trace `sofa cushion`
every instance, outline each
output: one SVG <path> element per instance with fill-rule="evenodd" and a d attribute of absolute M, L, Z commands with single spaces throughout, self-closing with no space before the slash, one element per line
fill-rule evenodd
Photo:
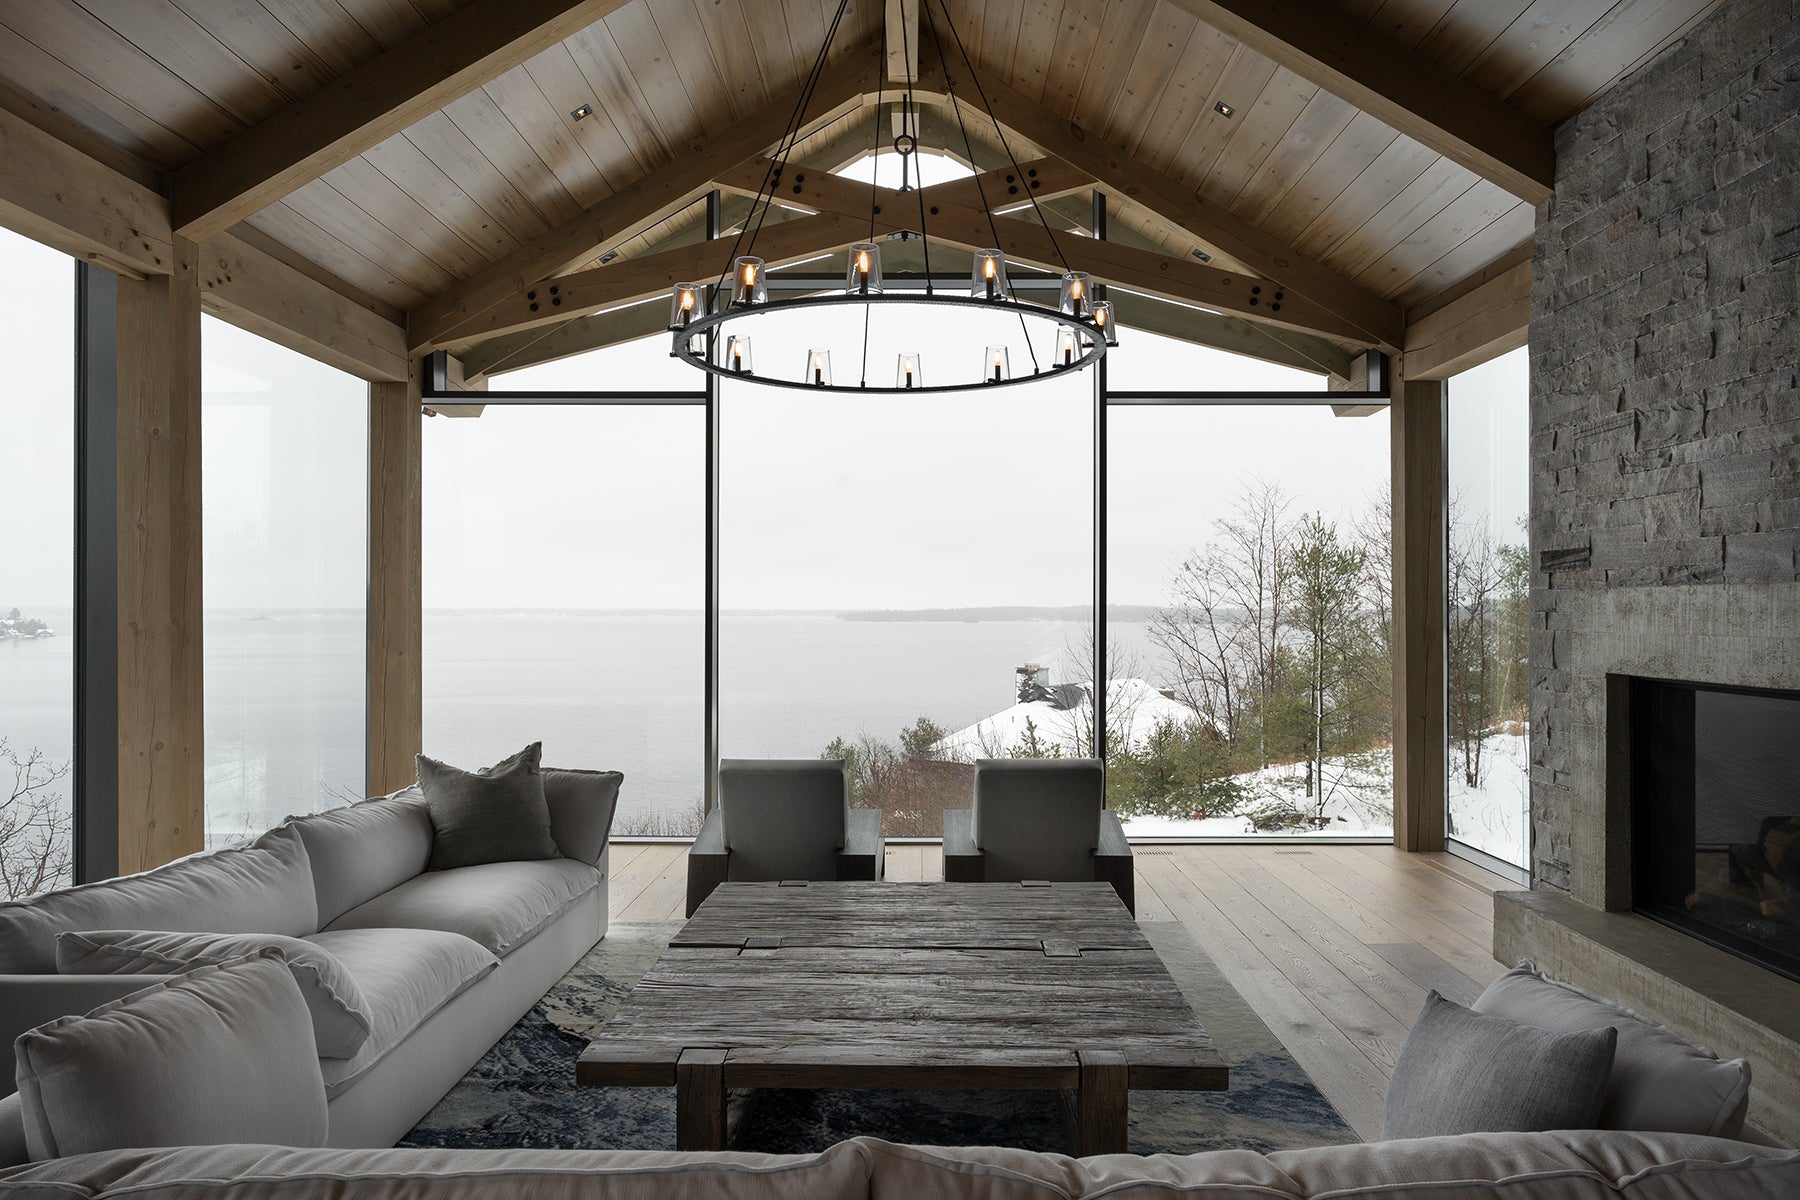
<path fill-rule="evenodd" d="M 268 949 L 291 970 L 310 1013 L 320 1058 L 349 1058 L 367 1041 L 371 1022 L 361 990 L 335 958 L 318 946 L 300 939 L 275 934 L 226 934 L 117 930 L 62 933 L 57 940 L 57 972 L 66 975 L 140 974 L 168 975 L 255 955 Z"/>
<path fill-rule="evenodd" d="M 28 1146 L 32 1161 L 130 1147 L 248 1142 L 308 1146 L 323 1146 L 328 1130 L 327 1109 L 309 1014 L 290 970 L 269 951 L 257 956 L 197 970 L 104 1005 L 83 1016 L 67 1016 L 23 1033 L 16 1041 L 17 1076 Z"/>
<path fill-rule="evenodd" d="M 188 857 L 147 872 L 64 889 L 0 904 L 0 974 L 47 974 L 56 972 L 56 937 L 61 932 L 103 929 L 136 929 L 304 935 L 319 928 L 314 889 L 306 848 L 298 835 L 285 825 L 264 835 L 251 845 Z"/>
<path fill-rule="evenodd" d="M 1604 1098 L 1617 1035 L 1611 1028 L 1562 1034 L 1537 1029 L 1502 1018 L 1471 1012 L 1431 991 L 1394 1067 L 1384 1110 L 1382 1140 L 1490 1131 L 1522 1131 L 1593 1128 Z"/>
<path fill-rule="evenodd" d="M 320 929 L 352 908 L 423 872 L 432 850 L 432 827 L 422 795 L 416 787 L 337 809 L 288 819 L 306 846 L 317 899 Z"/>
<path fill-rule="evenodd" d="M 329 931 L 374 928 L 436 929 L 465 935 L 501 958 L 534 935 L 572 903 L 598 886 L 602 877 L 593 866 L 559 857 L 545 860 L 490 863 L 440 872 L 427 872 L 349 911 L 329 926 Z"/>
<path fill-rule="evenodd" d="M 497 957 L 461 934 L 413 928 L 381 928 L 322 932 L 305 939 L 336 960 L 365 997 L 371 1020 L 370 1034 L 354 1056 L 319 1063 L 328 1093 L 334 1095 L 379 1061 L 432 1015 L 499 965 Z"/>
<path fill-rule="evenodd" d="M 418 777 L 435 833 L 428 868 L 435 871 L 496 862 L 547 859 L 560 853 L 552 832 L 540 763 L 542 744 L 533 742 L 518 753 L 487 768 L 465 771 L 422 755 L 416 756 Z"/>
<path fill-rule="evenodd" d="M 596 866 L 607 847 L 623 777 L 621 772 L 546 767 L 541 774 L 550 817 L 552 833 L 562 856 Z"/>
<path fill-rule="evenodd" d="M 1493 982 L 1473 1004 L 1474 1010 L 1543 1029 L 1566 1032 L 1612 1027 L 1619 1035 L 1606 1098 L 1598 1122 L 1603 1128 L 1692 1133 L 1734 1138 L 1743 1132 L 1751 1080 L 1750 1065 L 1743 1059 L 1723 1061 L 1710 1050 L 1628 1008 L 1545 976 L 1526 961 Z"/>

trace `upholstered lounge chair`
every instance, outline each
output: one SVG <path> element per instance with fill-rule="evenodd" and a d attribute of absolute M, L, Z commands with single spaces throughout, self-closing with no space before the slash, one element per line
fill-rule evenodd
<path fill-rule="evenodd" d="M 1103 766 L 1097 759 L 994 759 L 977 762 L 974 779 L 974 808 L 944 811 L 944 878 L 951 882 L 1086 881 L 1110 882 L 1129 911 L 1136 914 L 1132 853 L 1116 813 L 1104 808 Z"/>
<path fill-rule="evenodd" d="M 718 804 L 708 816 L 690 851 L 686 912 L 690 916 L 722 881 L 834 880 L 880 880 L 885 862 L 879 810 L 851 810 L 848 801 L 848 777 L 844 760 L 761 760 L 723 759 L 719 769 Z"/>

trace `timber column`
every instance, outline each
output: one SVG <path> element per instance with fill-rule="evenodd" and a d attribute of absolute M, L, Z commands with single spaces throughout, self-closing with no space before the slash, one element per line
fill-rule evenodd
<path fill-rule="evenodd" d="M 1444 442 L 1446 385 L 1443 381 L 1396 382 L 1391 405 L 1392 621 L 1394 740 L 1394 838 L 1396 846 L 1407 851 L 1443 850 L 1446 830 L 1445 667 L 1445 542 L 1447 534 L 1446 473 Z"/>
<path fill-rule="evenodd" d="M 415 757 L 422 745 L 422 361 L 413 358 L 405 381 L 370 384 L 368 460 L 368 552 L 366 746 L 367 794 L 380 795 L 408 786 L 416 779 Z"/>
<path fill-rule="evenodd" d="M 138 872 L 204 848 L 200 297 L 197 245 L 176 237 L 171 275 L 117 280 L 118 871 Z"/>

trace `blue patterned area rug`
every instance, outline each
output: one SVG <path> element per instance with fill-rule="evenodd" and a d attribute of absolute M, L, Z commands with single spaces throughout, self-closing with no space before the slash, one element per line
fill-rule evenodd
<path fill-rule="evenodd" d="M 607 937 L 555 986 L 399 1144 L 405 1146 L 675 1149 L 674 1088 L 579 1088 L 574 1083 L 575 1057 L 680 929 L 680 922 L 614 922 Z M 1132 1092 L 1128 1144 L 1133 1153 L 1188 1153 L 1233 1147 L 1263 1152 L 1356 1141 L 1358 1137 L 1179 923 L 1159 920 L 1141 926 L 1232 1067 L 1229 1092 Z M 767 1089 L 748 1095 L 732 1148 L 779 1153 L 813 1153 L 846 1138 L 865 1134 L 914 1144 L 991 1145 L 1068 1152 L 1058 1099 L 1050 1093 L 813 1090 Z"/>

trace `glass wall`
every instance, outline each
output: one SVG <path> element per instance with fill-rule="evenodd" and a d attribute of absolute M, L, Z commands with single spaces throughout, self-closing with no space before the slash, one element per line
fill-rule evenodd
<path fill-rule="evenodd" d="M 0 901 L 19 897 L 72 882 L 74 770 L 74 623 L 73 619 L 75 458 L 75 271 L 73 259 L 0 228 L 0 326 L 9 347 L 8 385 L 0 402 L 0 519 L 5 525 L 5 553 L 0 555 Z"/>
<path fill-rule="evenodd" d="M 1450 379 L 1446 435 L 1449 505 L 1446 642 L 1447 691 L 1448 834 L 1456 841 L 1523 869 L 1530 863 L 1527 628 L 1529 569 L 1527 523 L 1529 488 L 1528 350 L 1521 348 Z"/>
<path fill-rule="evenodd" d="M 888 834 L 937 836 L 943 808 L 968 806 L 973 760 L 985 756 L 1084 754 L 1091 751 L 1092 489 L 1094 374 L 1082 372 L 1025 387 L 935 395 L 818 395 L 726 381 L 721 398 L 721 526 L 720 741 L 725 757 L 843 757 L 853 760 L 857 804 L 885 809 Z M 963 309 L 951 316 L 908 307 L 902 321 L 875 322 L 866 356 L 868 379 L 892 387 L 900 352 L 919 351 L 924 382 L 954 370 L 937 346 L 1007 344 L 1015 371 L 1030 368 L 1018 320 Z M 783 315 L 758 318 L 754 360 L 793 377 L 813 345 L 833 347 L 836 378 L 853 382 L 865 371 L 860 313 L 842 326 L 782 327 Z M 994 321 L 992 330 L 972 331 L 969 322 Z M 956 364 L 973 377 L 980 363 Z"/>
<path fill-rule="evenodd" d="M 1329 405 L 1245 405 L 1113 405 L 1108 413 L 1109 798 L 1134 836 L 1391 836 L 1393 806 L 1388 415 L 1336 416 Z M 1129 334 L 1135 357 L 1120 346 L 1112 386 L 1169 386 L 1172 379 L 1203 390 L 1309 390 L 1322 387 L 1321 377 L 1141 333 Z"/>
<path fill-rule="evenodd" d="M 214 846 L 255 834 L 291 815 L 360 799 L 365 787 L 367 444 L 367 383 L 211 317 L 202 328 L 206 842 Z"/>
<path fill-rule="evenodd" d="M 624 772 L 614 835 L 685 835 L 697 831 L 704 795 L 705 410 L 695 405 L 489 405 L 479 418 L 430 418 L 424 429 L 424 750 L 463 767 L 485 766 L 540 740 L 546 765 Z M 668 379 L 667 339 L 657 338 L 503 376 L 493 385 L 507 390 L 700 386 L 698 372 Z"/>

